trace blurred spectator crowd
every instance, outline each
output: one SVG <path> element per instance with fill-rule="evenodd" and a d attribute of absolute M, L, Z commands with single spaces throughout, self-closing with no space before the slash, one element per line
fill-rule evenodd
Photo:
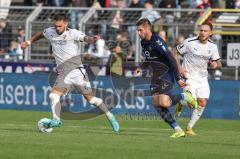
<path fill-rule="evenodd" d="M 209 7 L 216 8 L 239 8 L 240 4 L 240 0 L 151 0 L 154 5 L 154 8 L 201 8 L 201 9 Z M 0 3 L 11 3 L 11 5 L 31 6 L 38 5 L 50 6 L 63 7 L 71 6 L 76 7 L 91 7 L 95 2 L 99 3 L 101 7 L 107 7 L 105 8 L 114 7 L 119 0 L 3 0 L 5 1 Z M 136 8 L 140 8 L 144 7 L 145 0 L 121 0 L 123 3 L 123 7 Z"/>
<path fill-rule="evenodd" d="M 161 38 L 165 40 L 169 45 L 171 50 L 176 45 L 182 43 L 185 37 L 181 34 L 176 36 L 172 27 L 165 28 L 161 27 L 166 20 L 169 24 L 174 21 L 174 16 L 181 16 L 179 15 L 169 15 L 165 16 L 165 21 L 163 21 L 159 12 L 151 9 L 156 8 L 196 8 L 200 9 L 215 8 L 240 8 L 240 0 L 21 0 L 0 0 L 0 6 L 18 5 L 23 6 L 37 6 L 35 5 L 62 7 L 88 7 L 95 6 L 98 8 L 145 8 L 146 10 L 142 12 L 142 17 L 146 16 L 153 23 L 158 24 L 154 31 L 158 32 Z M 99 30 L 92 33 L 92 35 L 99 35 L 94 44 L 87 46 L 86 53 L 83 59 L 90 61 L 102 61 L 99 63 L 109 63 L 109 60 L 103 60 L 100 58 L 104 58 L 108 59 L 110 57 L 119 63 L 119 59 L 127 61 L 134 59 L 135 45 L 131 41 L 136 39 L 135 27 L 129 27 L 123 31 L 122 26 L 124 20 L 120 10 L 117 10 L 113 16 L 112 24 L 107 28 L 110 33 L 108 37 L 103 37 Z M 19 60 L 23 59 L 23 51 L 20 47 L 20 43 L 25 40 L 25 27 L 20 25 L 17 27 L 17 34 L 13 34 L 11 25 L 7 22 L 7 15 L 0 12 L 0 57 L 3 57 L 7 59 Z M 73 10 L 70 15 L 70 27 L 78 29 L 78 23 L 83 15 L 83 13 Z M 108 42 L 112 40 L 117 42 L 114 48 L 109 49 Z M 126 43 L 130 41 L 128 45 L 124 46 L 119 44 Z"/>

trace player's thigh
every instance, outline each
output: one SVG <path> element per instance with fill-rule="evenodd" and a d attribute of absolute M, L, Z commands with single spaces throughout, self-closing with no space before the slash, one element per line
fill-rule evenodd
<path fill-rule="evenodd" d="M 183 89 L 186 91 L 192 92 L 191 93 L 194 98 L 197 98 L 196 91 L 198 86 L 198 82 L 195 81 L 191 79 L 187 79 L 186 82 L 187 86 Z"/>
<path fill-rule="evenodd" d="M 77 69 L 79 68 L 75 69 L 69 72 L 66 76 L 64 80 L 64 83 L 71 85 L 74 92 L 78 93 L 91 95 L 92 93 L 91 85 L 87 75 L 86 72 L 86 70 L 82 68 L 81 70 L 81 68 Z"/>
<path fill-rule="evenodd" d="M 51 92 L 59 95 L 60 96 L 64 95 L 67 91 L 67 89 L 66 88 L 54 86 L 51 91 Z"/>
<path fill-rule="evenodd" d="M 205 107 L 207 103 L 207 99 L 205 98 L 197 98 L 198 105 L 202 107 Z"/>
<path fill-rule="evenodd" d="M 199 84 L 196 90 L 196 97 L 200 99 L 208 99 L 210 95 L 210 89 L 209 85 L 207 81 L 203 81 L 200 83 Z"/>
<path fill-rule="evenodd" d="M 61 73 L 62 74 L 58 74 L 55 81 L 51 92 L 55 93 L 61 96 L 62 95 L 66 93 L 70 90 L 71 86 L 71 85 L 65 83 L 64 81 L 65 75 Z"/>

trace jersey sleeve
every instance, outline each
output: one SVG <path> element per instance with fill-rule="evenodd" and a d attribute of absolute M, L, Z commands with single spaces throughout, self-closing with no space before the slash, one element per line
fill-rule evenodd
<path fill-rule="evenodd" d="M 84 41 L 84 37 L 87 36 L 82 32 L 78 30 L 74 29 L 73 32 L 74 40 L 83 42 Z"/>
<path fill-rule="evenodd" d="M 212 49 L 213 53 L 212 52 L 211 60 L 216 61 L 220 59 L 221 59 L 219 53 L 217 46 L 218 45 L 214 45 Z"/>
<path fill-rule="evenodd" d="M 180 55 L 186 54 L 187 52 L 187 48 L 188 42 L 186 39 L 183 43 L 183 44 L 178 45 L 177 44 L 176 49 Z"/>
<path fill-rule="evenodd" d="M 43 35 L 46 39 L 50 40 L 51 35 L 50 37 L 51 28 L 46 28 L 45 30 L 44 28 Z"/>
<path fill-rule="evenodd" d="M 177 63 L 171 52 L 169 50 L 165 42 L 161 40 L 158 40 L 158 42 L 156 42 L 158 50 L 159 51 L 164 55 L 170 64 L 170 68 L 173 70 L 174 76 L 176 81 L 180 80 L 180 76 L 179 71 L 177 65 Z"/>

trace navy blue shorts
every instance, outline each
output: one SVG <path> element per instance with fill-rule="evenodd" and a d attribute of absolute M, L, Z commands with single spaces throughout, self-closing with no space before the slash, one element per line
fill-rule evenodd
<path fill-rule="evenodd" d="M 175 81 L 174 74 L 172 72 L 168 72 L 166 73 L 162 76 L 155 76 L 154 78 L 154 74 L 151 81 L 151 86 L 150 86 L 152 96 L 154 94 L 163 94 L 170 95 L 172 90 L 174 86 Z"/>

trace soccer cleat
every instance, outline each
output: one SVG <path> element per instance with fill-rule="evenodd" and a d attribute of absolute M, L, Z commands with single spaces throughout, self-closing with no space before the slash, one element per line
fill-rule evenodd
<path fill-rule="evenodd" d="M 175 111 L 178 118 L 181 114 L 182 109 L 182 105 L 179 101 L 175 106 Z"/>
<path fill-rule="evenodd" d="M 39 132 L 48 133 L 52 132 L 53 130 L 54 129 L 49 126 L 51 121 L 51 119 L 46 118 L 42 118 L 44 119 L 39 120 L 37 126 Z"/>
<path fill-rule="evenodd" d="M 52 119 L 49 125 L 51 128 L 54 127 L 59 127 L 63 124 L 62 121 L 56 119 Z"/>
<path fill-rule="evenodd" d="M 42 125 L 42 126 L 46 128 L 50 128 L 51 119 L 45 118 L 44 118 L 39 121 Z"/>
<path fill-rule="evenodd" d="M 191 93 L 192 92 L 187 91 L 185 92 L 186 96 L 186 99 L 187 103 L 191 105 L 194 109 L 198 108 L 198 104 L 196 99 L 194 99 L 194 98 Z"/>
<path fill-rule="evenodd" d="M 120 128 L 119 124 L 114 116 L 112 116 L 112 117 L 109 121 L 112 128 L 114 132 L 118 133 L 120 129 Z"/>
<path fill-rule="evenodd" d="M 174 138 L 186 137 L 185 136 L 185 132 L 183 131 L 177 131 L 169 137 Z"/>
<path fill-rule="evenodd" d="M 194 136 L 197 135 L 193 130 L 192 128 L 187 128 L 186 131 L 186 135 L 190 136 Z"/>

